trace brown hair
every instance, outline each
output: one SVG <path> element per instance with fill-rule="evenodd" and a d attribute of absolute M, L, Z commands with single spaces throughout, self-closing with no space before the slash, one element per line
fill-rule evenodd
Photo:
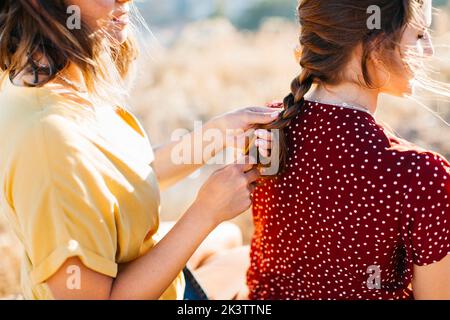
<path fill-rule="evenodd" d="M 346 66 L 350 61 L 354 49 L 361 43 L 362 49 L 361 69 L 363 79 L 358 82 L 369 88 L 374 88 L 374 83 L 370 76 L 368 64 L 372 54 L 380 49 L 387 50 L 397 50 L 404 30 L 408 23 L 414 21 L 420 21 L 418 13 L 423 0 L 301 0 L 298 7 L 298 15 L 301 26 L 299 60 L 302 73 L 291 82 L 291 93 L 283 100 L 284 110 L 276 121 L 263 127 L 267 129 L 280 129 L 279 140 L 280 172 L 286 168 L 287 150 L 284 131 L 300 112 L 305 100 L 304 96 L 315 83 L 333 85 L 342 81 L 342 74 Z M 372 30 L 368 28 L 367 21 L 369 17 L 368 8 L 374 4 L 381 9 L 381 28 Z"/>
<path fill-rule="evenodd" d="M 0 5 L 0 70 L 3 71 L 3 77 L 7 75 L 12 79 L 23 71 L 34 73 L 35 82 L 25 84 L 31 86 L 42 86 L 51 81 L 71 62 L 75 64 L 81 69 L 89 92 L 99 94 L 100 91 L 108 91 L 107 85 L 122 80 L 127 76 L 132 61 L 136 59 L 137 51 L 131 37 L 121 45 L 103 41 L 106 35 L 93 33 L 86 24 L 82 23 L 81 28 L 70 30 L 65 26 L 68 18 L 67 7 L 64 0 L 37 0 L 33 5 L 31 0 L 1 0 Z M 43 68 L 36 62 L 35 58 L 44 55 L 49 64 Z M 109 61 L 105 60 L 103 53 L 106 49 L 109 54 Z M 44 80 L 39 80 L 39 75 L 45 75 Z M 111 68 L 111 62 L 117 68 Z"/>

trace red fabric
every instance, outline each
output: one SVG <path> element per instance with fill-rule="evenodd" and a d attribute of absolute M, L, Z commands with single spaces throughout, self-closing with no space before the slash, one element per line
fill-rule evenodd
<path fill-rule="evenodd" d="M 442 155 L 422 149 L 391 134 L 368 113 L 351 109 L 307 101 L 301 112 L 286 130 L 288 146 L 288 169 L 273 180 L 263 180 L 253 195 L 253 211 L 255 230 L 251 247 L 251 264 L 247 276 L 251 299 L 413 299 L 412 293 L 408 288 L 412 278 L 413 265 L 426 265 L 442 260 L 450 251 L 450 164 Z M 371 266 L 378 266 L 380 273 L 381 289 L 370 289 L 367 282 L 372 271 Z"/>

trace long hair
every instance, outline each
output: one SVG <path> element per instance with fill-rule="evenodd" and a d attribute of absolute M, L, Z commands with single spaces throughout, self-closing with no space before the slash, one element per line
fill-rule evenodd
<path fill-rule="evenodd" d="M 93 96 L 110 97 L 118 92 L 125 92 L 125 80 L 130 70 L 132 63 L 137 58 L 137 48 L 132 36 L 123 43 L 119 45 L 102 32 L 94 32 L 81 20 L 81 28 L 70 29 L 66 26 L 68 17 L 67 6 L 64 0 L 56 0 L 50 1 L 38 0 L 33 5 L 30 0 L 2 0 L 0 4 L 0 68 L 3 77 L 8 76 L 12 80 L 23 71 L 33 74 L 35 80 L 24 84 L 28 86 L 40 87 L 53 80 L 60 74 L 69 63 L 74 63 L 82 72 L 88 90 Z M 46 68 L 41 67 L 35 60 L 36 55 L 46 57 Z"/>
<path fill-rule="evenodd" d="M 300 45 L 298 55 L 301 72 L 291 83 L 291 92 L 283 100 L 284 109 L 277 120 L 272 123 L 261 127 L 268 129 L 280 129 L 278 144 L 280 161 L 279 173 L 286 169 L 287 153 L 285 130 L 291 122 L 301 111 L 305 101 L 305 96 L 314 84 L 320 84 L 335 85 L 344 80 L 343 75 L 345 68 L 351 60 L 354 49 L 360 44 L 362 49 L 362 55 L 360 63 L 362 72 L 362 79 L 358 79 L 358 84 L 372 89 L 377 87 L 370 75 L 369 63 L 373 53 L 381 50 L 386 58 L 388 65 L 393 53 L 399 52 L 404 64 L 409 63 L 412 58 L 403 56 L 400 50 L 400 41 L 407 24 L 413 24 L 423 26 L 424 22 L 420 14 L 423 1 L 419 0 L 300 0 L 298 8 L 298 16 L 301 27 L 300 38 Z M 368 8 L 374 5 L 380 8 L 381 18 L 381 28 L 375 29 L 368 28 Z"/>

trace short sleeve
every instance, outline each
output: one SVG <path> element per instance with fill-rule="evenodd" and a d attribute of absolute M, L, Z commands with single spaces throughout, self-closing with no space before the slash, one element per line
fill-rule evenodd
<path fill-rule="evenodd" d="M 115 261 L 117 246 L 117 234 L 114 217 L 115 199 L 107 187 L 103 174 L 105 170 L 105 161 L 96 154 L 95 146 L 83 136 L 78 127 L 58 116 L 51 117 L 41 120 L 25 133 L 12 158 L 9 171 L 8 188 L 11 195 L 11 206 L 15 214 L 31 269 L 30 277 L 34 285 L 43 283 L 55 273 L 69 257 L 79 257 L 85 266 L 104 275 L 115 277 L 117 273 L 117 265 Z"/>
<path fill-rule="evenodd" d="M 405 213 L 408 224 L 407 242 L 412 254 L 413 263 L 420 266 L 431 264 L 440 261 L 450 253 L 450 163 L 442 156 L 432 152 L 418 153 L 416 164 L 405 199 Z"/>

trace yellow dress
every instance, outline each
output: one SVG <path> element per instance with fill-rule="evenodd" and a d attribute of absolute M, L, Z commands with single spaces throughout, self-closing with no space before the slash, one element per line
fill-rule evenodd
<path fill-rule="evenodd" d="M 110 277 L 116 277 L 120 264 L 132 261 L 149 251 L 158 241 L 160 198 L 158 183 L 151 166 L 154 156 L 147 136 L 136 118 L 126 109 L 119 107 L 101 106 L 89 107 L 72 98 L 71 94 L 56 90 L 51 85 L 40 88 L 30 88 L 15 86 L 6 77 L 0 87 L 0 207 L 24 247 L 24 256 L 21 275 L 23 293 L 26 299 L 54 299 L 46 282 L 69 257 L 79 257 L 83 264 L 92 270 Z M 183 274 L 181 273 L 160 299 L 182 299 L 185 285 Z"/>

